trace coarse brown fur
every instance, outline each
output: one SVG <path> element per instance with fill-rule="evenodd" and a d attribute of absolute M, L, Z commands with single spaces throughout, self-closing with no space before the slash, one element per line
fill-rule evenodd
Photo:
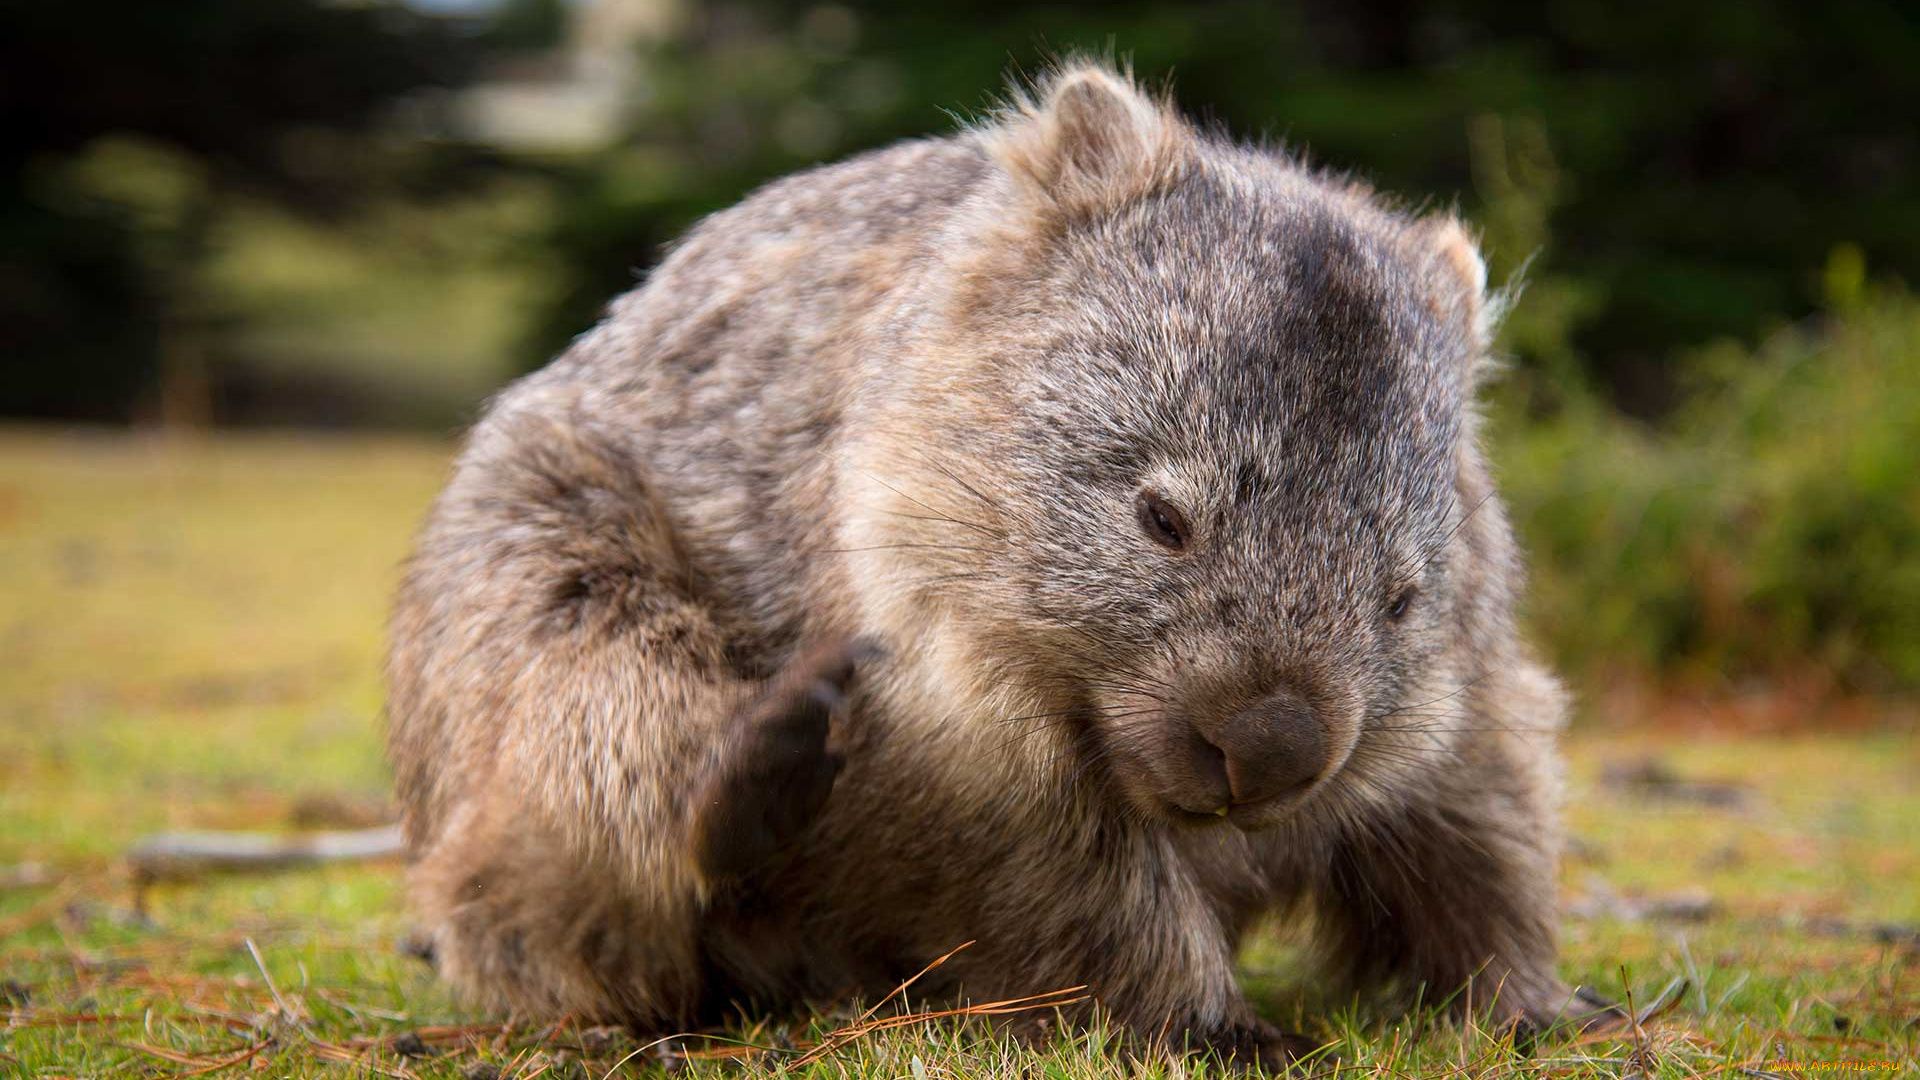
<path fill-rule="evenodd" d="M 1472 979 L 1498 1016 L 1537 1024 L 1591 1010 L 1554 975 L 1558 688 L 1516 638 L 1510 614 L 1522 573 L 1480 449 L 1472 395 L 1492 318 L 1479 257 L 1457 221 L 1398 212 L 1361 186 L 1201 131 L 1109 68 L 1072 62 L 975 131 L 888 148 L 779 181 L 696 227 L 648 280 L 552 365 L 504 390 L 476 427 L 422 533 L 393 617 L 390 724 L 416 902 L 443 975 L 481 1004 L 669 1029 L 715 1019 L 728 1008 L 879 994 L 958 943 L 977 940 L 918 989 L 988 1000 L 1083 984 L 1132 1032 L 1275 1062 L 1302 1045 L 1256 1018 L 1232 973 L 1240 935 L 1267 912 L 1310 915 L 1330 974 L 1383 990 L 1445 996 Z"/>

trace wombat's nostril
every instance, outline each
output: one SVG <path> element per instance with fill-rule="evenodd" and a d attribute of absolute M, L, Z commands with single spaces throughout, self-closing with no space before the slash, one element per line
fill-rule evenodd
<path fill-rule="evenodd" d="M 1329 743 L 1322 720 L 1297 692 L 1284 688 L 1232 717 L 1213 740 L 1225 754 L 1227 783 L 1234 804 L 1256 802 L 1292 793 L 1311 785 L 1327 768 Z"/>
<path fill-rule="evenodd" d="M 1178 768 L 1183 775 L 1177 777 L 1175 787 L 1179 793 L 1174 804 L 1193 814 L 1219 814 L 1232 800 L 1227 758 L 1221 748 L 1208 741 L 1199 731 L 1190 727 L 1186 729 L 1184 753 L 1179 756 Z"/>

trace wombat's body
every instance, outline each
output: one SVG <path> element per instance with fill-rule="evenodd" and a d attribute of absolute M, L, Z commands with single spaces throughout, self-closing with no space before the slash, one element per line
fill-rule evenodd
<path fill-rule="evenodd" d="M 1553 972 L 1557 689 L 1515 641 L 1508 615 L 1519 573 L 1476 443 L 1470 395 L 1485 336 L 1480 262 L 1455 222 L 1411 219 L 1279 155 L 1214 141 L 1104 70 L 1071 67 L 991 127 L 955 138 L 909 143 L 779 182 L 698 227 L 642 286 L 553 365 L 506 390 L 477 427 L 423 533 L 393 623 L 391 729 L 417 902 L 443 974 L 484 1003 L 672 1028 L 718 1017 L 731 1002 L 768 1005 L 881 993 L 961 942 L 976 941 L 915 989 L 990 1000 L 1084 984 L 1134 1032 L 1274 1058 L 1293 1044 L 1254 1018 L 1232 975 L 1239 935 L 1274 909 L 1308 913 L 1337 973 L 1441 997 L 1472 977 L 1500 1015 L 1547 1022 L 1572 1000 Z"/>

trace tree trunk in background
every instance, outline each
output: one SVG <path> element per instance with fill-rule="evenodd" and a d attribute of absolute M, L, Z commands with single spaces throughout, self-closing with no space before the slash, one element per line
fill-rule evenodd
<path fill-rule="evenodd" d="M 163 276 L 169 289 L 161 322 L 156 419 L 162 428 L 170 431 L 205 430 L 213 423 L 213 396 L 210 358 L 209 311 L 202 285 L 216 213 L 214 192 L 205 189 L 193 197 L 184 209 L 171 254 L 171 272 Z"/>

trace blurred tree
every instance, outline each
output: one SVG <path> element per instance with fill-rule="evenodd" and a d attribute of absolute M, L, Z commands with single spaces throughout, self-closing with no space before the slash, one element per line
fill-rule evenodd
<path fill-rule="evenodd" d="M 531 50 L 553 48 L 565 40 L 570 15 L 566 0 L 505 0 L 489 18 L 481 39 L 488 47 L 504 50 Z"/>
<path fill-rule="evenodd" d="M 1182 101 L 1240 134 L 1269 132 L 1325 161 L 1359 169 L 1389 190 L 1457 200 L 1488 225 L 1497 276 L 1511 271 L 1542 247 L 1531 274 L 1553 315 L 1514 337 L 1523 365 L 1583 363 L 1586 375 L 1630 412 L 1659 415 L 1676 400 L 1667 358 L 1677 348 L 1725 334 L 1745 336 L 1818 309 L 1820 269 L 1835 242 L 1854 242 L 1880 273 L 1920 273 L 1920 34 L 1912 7 L 1860 0 L 1811 7 L 1791 0 L 1721 0 L 1623 10 L 1598 0 L 1523 4 L 1502 0 L 1315 0 L 1283 5 L 1241 0 L 1204 4 L 956 2 L 791 4 L 762 0 L 722 0 L 690 7 L 679 35 L 643 58 L 654 95 L 628 141 L 578 175 L 552 237 L 572 275 L 527 353 L 532 364 L 592 322 L 600 306 L 698 214 L 727 205 L 768 177 L 898 138 L 954 128 L 949 110 L 986 104 L 1007 69 L 1028 71 L 1067 48 L 1118 49 L 1148 79 L 1175 78 Z M 1488 132 L 1509 156 L 1497 174 L 1484 169 Z"/>
<path fill-rule="evenodd" d="M 96 420 L 119 419 L 140 395 L 152 392 L 160 307 L 154 284 L 143 274 L 134 247 L 132 227 L 118 209 L 97 200 L 26 192 L 17 175 L 0 180 L 0 235 L 7 237 L 0 249 L 0 356 L 7 357 L 5 381 L 0 382 L 0 413 Z"/>
<path fill-rule="evenodd" d="M 334 211 L 393 178 L 370 135 L 382 109 L 412 89 L 456 83 L 469 71 L 471 47 L 439 23 L 392 4 L 344 4 L 307 0 L 195 0 L 74 4 L 0 0 L 0 217 L 10 241 L 0 259 L 0 343 L 21 374 L 0 384 L 0 414 L 114 418 L 156 408 L 188 420 L 204 415 L 206 366 L 214 312 L 198 294 L 196 280 L 214 221 L 224 201 L 241 193 L 313 212 Z M 144 179 L 127 173 L 131 163 L 159 164 L 160 174 L 131 206 L 108 195 Z"/>

